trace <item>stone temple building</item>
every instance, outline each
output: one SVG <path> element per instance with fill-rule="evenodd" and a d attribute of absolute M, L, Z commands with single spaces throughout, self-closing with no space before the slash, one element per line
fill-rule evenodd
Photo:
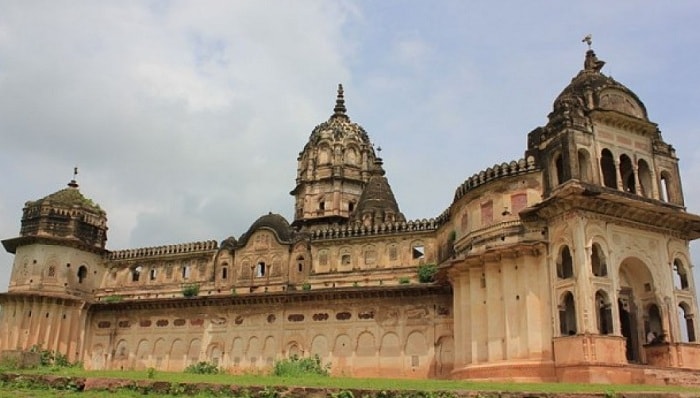
<path fill-rule="evenodd" d="M 292 222 L 277 214 L 264 214 L 236 238 L 113 251 L 106 248 L 107 212 L 80 193 L 77 184 L 25 204 L 19 236 L 1 241 L 5 249 L 15 255 L 8 292 L 0 294 L 0 351 L 26 350 L 39 343 L 44 349 L 57 350 L 90 369 L 146 369 L 178 371 L 195 362 L 208 361 L 232 372 L 262 372 L 282 357 L 318 355 L 336 375 L 420 378 L 445 378 L 646 383 L 678 382 L 699 375 L 698 310 L 688 242 L 700 236 L 700 216 L 686 212 L 675 149 L 662 138 L 658 125 L 648 119 L 644 104 L 630 89 L 601 72 L 604 63 L 589 49 L 583 67 L 555 100 L 546 125 L 529 132 L 523 158 L 494 165 L 467 178 L 456 190 L 450 207 L 434 218 L 409 220 L 402 213 L 368 133 L 349 118 L 341 86 L 331 117 L 314 128 L 299 155 L 296 180 L 293 184 L 294 214 Z"/>

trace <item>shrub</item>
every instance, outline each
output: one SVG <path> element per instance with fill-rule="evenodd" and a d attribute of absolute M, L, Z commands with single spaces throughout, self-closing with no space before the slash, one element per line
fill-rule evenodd
<path fill-rule="evenodd" d="M 330 374 L 330 364 L 322 365 L 321 361 L 318 355 L 308 358 L 301 358 L 295 355 L 289 358 L 280 360 L 275 362 L 272 374 L 276 376 L 291 377 L 301 377 L 310 375 L 329 376 Z"/>
<path fill-rule="evenodd" d="M 39 353 L 40 357 L 40 366 L 45 367 L 52 367 L 54 368 L 71 367 L 75 364 L 71 364 L 66 355 L 63 354 L 57 351 L 43 350 L 40 345 L 33 345 L 29 351 L 32 352 Z"/>
<path fill-rule="evenodd" d="M 306 290 L 305 291 L 311 290 L 311 284 L 309 283 L 304 283 L 302 286 L 302 290 Z"/>
<path fill-rule="evenodd" d="M 187 366 L 184 371 L 185 373 L 202 374 L 219 374 L 219 368 L 215 364 L 208 362 L 204 361 L 200 361 L 200 362 Z"/>
<path fill-rule="evenodd" d="M 437 268 L 435 264 L 426 264 L 419 266 L 417 271 L 418 275 L 418 279 L 420 283 L 429 283 L 434 281 L 434 277 L 437 272 Z"/>
<path fill-rule="evenodd" d="M 196 297 L 199 293 L 200 288 L 198 284 L 187 284 L 182 287 L 182 293 L 184 297 Z"/>
<path fill-rule="evenodd" d="M 400 277 L 398 280 L 400 284 L 409 284 L 410 282 L 410 278 L 408 277 Z"/>

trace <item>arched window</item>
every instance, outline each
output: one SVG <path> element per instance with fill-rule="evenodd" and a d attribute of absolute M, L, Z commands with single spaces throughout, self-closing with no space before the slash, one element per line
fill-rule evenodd
<path fill-rule="evenodd" d="M 656 304 L 651 304 L 647 307 L 646 326 L 646 344 L 656 343 L 664 339 L 663 335 L 663 331 L 661 318 L 661 314 L 659 308 Z"/>
<path fill-rule="evenodd" d="M 695 342 L 696 340 L 694 328 L 694 318 L 691 312 L 690 307 L 686 302 L 680 302 L 678 310 L 678 316 L 680 328 L 680 338 L 681 342 Z"/>
<path fill-rule="evenodd" d="M 673 264 L 674 280 L 674 285 L 676 289 L 686 290 L 689 288 L 688 275 L 687 271 L 683 263 L 679 259 L 675 259 Z"/>
<path fill-rule="evenodd" d="M 638 162 L 638 175 L 640 186 L 638 192 L 641 195 L 648 198 L 652 198 L 652 181 L 651 172 L 648 164 L 645 160 L 641 159 Z"/>
<path fill-rule="evenodd" d="M 566 292 L 563 297 L 560 303 L 559 308 L 560 332 L 562 336 L 574 335 L 577 333 L 576 316 L 575 303 L 573 295 L 571 292 Z"/>
<path fill-rule="evenodd" d="M 579 179 L 584 182 L 588 182 L 588 183 L 592 182 L 591 173 L 591 169 L 590 156 L 588 152 L 583 149 L 578 149 Z"/>
<path fill-rule="evenodd" d="M 594 243 L 592 246 L 591 255 L 591 266 L 593 275 L 598 277 L 602 277 L 607 276 L 607 268 L 605 256 L 602 249 L 598 243 Z"/>
<path fill-rule="evenodd" d="M 573 262 L 571 254 L 569 248 L 565 244 L 560 250 L 559 255 L 557 259 L 557 276 L 561 279 L 567 279 L 573 277 Z"/>
<path fill-rule="evenodd" d="M 564 182 L 564 171 L 562 155 L 560 153 L 556 155 L 555 154 L 554 160 L 555 176 L 554 174 L 555 179 L 556 180 L 552 181 L 552 185 L 555 186 L 559 185 Z"/>
<path fill-rule="evenodd" d="M 262 262 L 262 261 L 258 263 L 255 270 L 255 276 L 258 277 L 263 277 L 266 275 L 266 271 L 267 271 L 265 262 Z"/>
<path fill-rule="evenodd" d="M 603 185 L 607 187 L 617 189 L 617 184 L 616 169 L 614 159 L 612 153 L 607 149 L 603 149 L 601 153 L 600 165 L 603 177 Z"/>
<path fill-rule="evenodd" d="M 149 274 L 149 278 L 151 281 L 155 281 L 157 277 L 157 273 L 158 273 L 156 268 L 151 268 Z"/>
<path fill-rule="evenodd" d="M 83 280 L 87 277 L 87 267 L 83 265 L 78 268 L 77 276 L 78 278 L 78 283 L 82 284 Z"/>
<path fill-rule="evenodd" d="M 604 290 L 600 290 L 596 292 L 595 298 L 595 302 L 597 310 L 597 321 L 598 329 L 600 334 L 611 334 L 613 330 L 611 302 L 610 302 L 608 294 Z"/>
<path fill-rule="evenodd" d="M 143 268 L 141 266 L 137 266 L 133 268 L 132 268 L 131 272 L 132 282 L 138 282 L 140 278 L 141 273 Z"/>
<path fill-rule="evenodd" d="M 620 174 L 622 179 L 623 191 L 631 193 L 636 193 L 635 176 L 631 160 L 627 155 L 624 154 L 620 156 Z"/>
<path fill-rule="evenodd" d="M 660 200 L 667 202 L 672 202 L 671 193 L 672 186 L 671 182 L 671 178 L 667 171 L 662 171 L 660 175 Z"/>

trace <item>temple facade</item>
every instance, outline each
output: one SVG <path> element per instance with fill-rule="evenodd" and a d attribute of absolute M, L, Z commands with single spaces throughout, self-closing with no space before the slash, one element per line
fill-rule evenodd
<path fill-rule="evenodd" d="M 335 375 L 417 378 L 448 378 L 619 383 L 673 383 L 699 376 L 698 310 L 688 243 L 700 236 L 700 216 L 686 212 L 675 149 L 663 140 L 658 125 L 649 120 L 644 104 L 630 89 L 602 73 L 604 63 L 589 49 L 582 69 L 555 100 L 546 125 L 529 132 L 523 158 L 493 166 L 469 177 L 456 190 L 452 203 L 440 216 L 410 221 L 402 213 L 368 133 L 349 118 L 341 85 L 331 118 L 315 127 L 298 157 L 297 178 L 290 193 L 294 198 L 293 221 L 275 213 L 261 216 L 238 238 L 113 251 L 107 249 L 107 213 L 82 195 L 75 180 L 64 189 L 24 205 L 19 236 L 1 241 L 14 260 L 8 292 L 0 294 L 0 352 L 15 352 L 36 346 L 61 352 L 89 369 L 147 369 L 177 371 L 204 360 L 233 373 L 266 371 L 281 357 L 318 355 Z"/>

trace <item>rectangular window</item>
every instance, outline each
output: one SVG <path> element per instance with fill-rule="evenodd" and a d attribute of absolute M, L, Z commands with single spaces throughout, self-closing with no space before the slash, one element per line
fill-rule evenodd
<path fill-rule="evenodd" d="M 515 194 L 511 196 L 511 213 L 516 216 L 522 210 L 527 207 L 527 195 L 524 193 L 518 193 L 520 194 Z"/>
<path fill-rule="evenodd" d="M 255 272 L 256 277 L 264 277 L 266 273 L 266 264 L 263 262 L 259 262 L 256 267 L 256 274 Z"/>
<path fill-rule="evenodd" d="M 182 270 L 182 278 L 185 279 L 189 279 L 191 272 L 190 266 L 186 264 L 184 264 Z"/>
<path fill-rule="evenodd" d="M 493 201 L 489 201 L 481 205 L 481 222 L 482 226 L 487 226 L 493 223 Z"/>

